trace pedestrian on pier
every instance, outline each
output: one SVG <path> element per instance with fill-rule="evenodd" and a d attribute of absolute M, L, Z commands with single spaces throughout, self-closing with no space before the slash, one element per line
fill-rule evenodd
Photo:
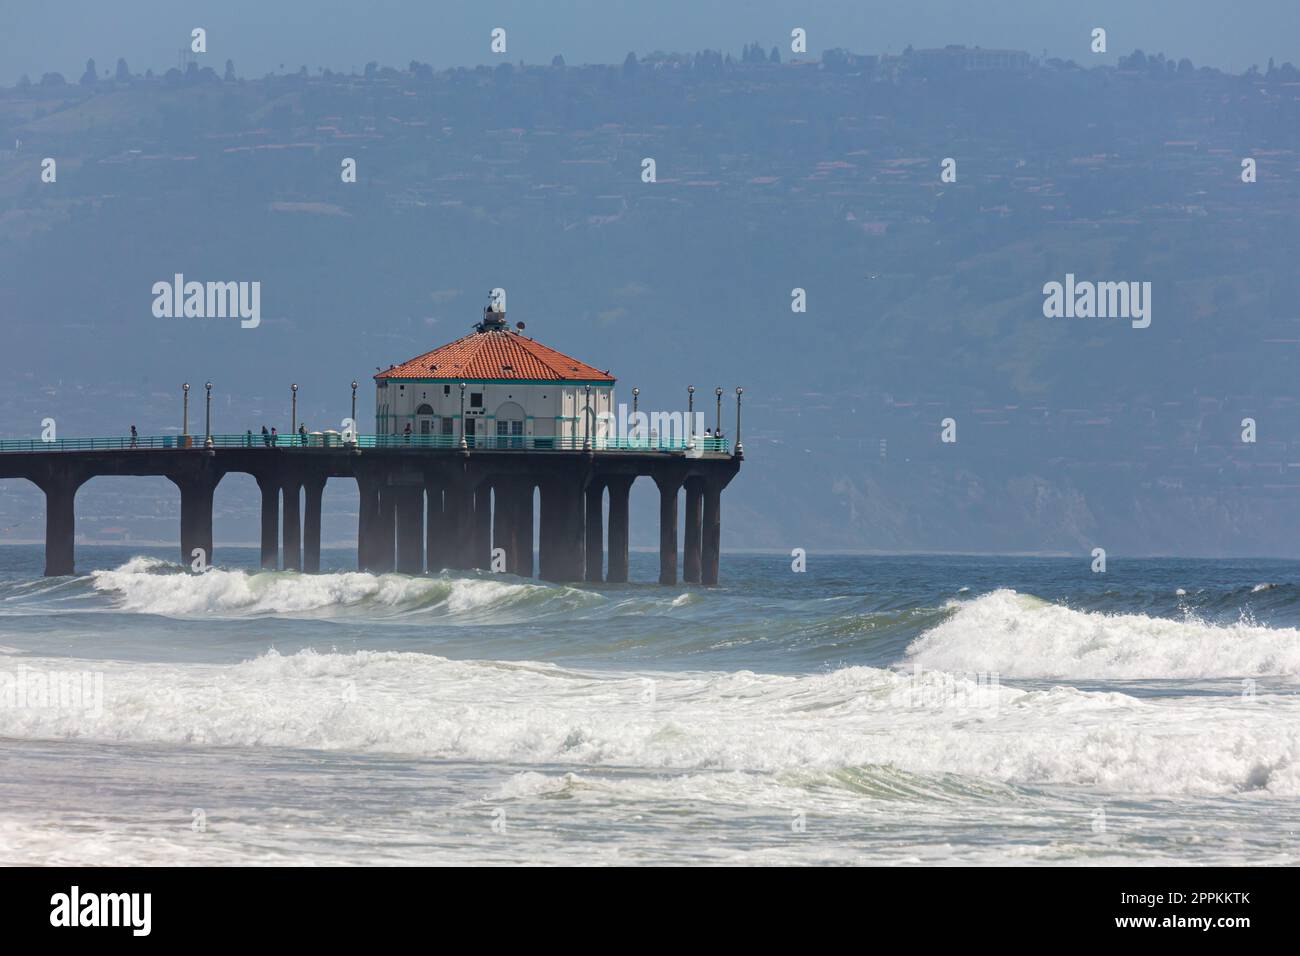
<path fill-rule="evenodd" d="M 412 430 L 410 422 L 407 422 L 404 429 L 403 433 L 405 441 L 409 444 L 411 440 Z"/>
<path fill-rule="evenodd" d="M 306 446 L 307 442 L 307 431 L 304 423 L 299 425 L 298 433 L 300 440 L 300 446 Z"/>
<path fill-rule="evenodd" d="M 134 448 L 138 447 L 138 434 L 136 426 L 134 424 L 130 426 L 130 447 Z"/>
<path fill-rule="evenodd" d="M 264 446 L 270 447 L 271 443 L 270 433 L 264 424 L 261 429 L 261 433 Z"/>
<path fill-rule="evenodd" d="M 277 428 L 273 426 L 270 433 L 270 443 L 274 448 L 278 443 L 278 432 Z"/>

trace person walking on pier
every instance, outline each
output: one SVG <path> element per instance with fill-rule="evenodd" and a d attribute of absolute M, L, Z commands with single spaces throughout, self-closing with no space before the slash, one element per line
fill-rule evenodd
<path fill-rule="evenodd" d="M 136 426 L 134 424 L 130 426 L 130 448 L 138 448 L 138 434 Z"/>
<path fill-rule="evenodd" d="M 278 432 L 277 428 L 273 426 L 270 433 L 270 443 L 272 447 L 276 446 L 278 443 Z"/>
<path fill-rule="evenodd" d="M 410 444 L 412 433 L 411 423 L 407 421 L 403 433 L 404 439 L 407 444 Z"/>
<path fill-rule="evenodd" d="M 271 443 L 270 434 L 267 428 L 267 426 L 263 425 L 261 429 L 262 440 L 265 447 L 270 447 Z"/>
<path fill-rule="evenodd" d="M 307 442 L 307 431 L 304 423 L 299 425 L 298 434 L 301 446 L 306 446 Z"/>

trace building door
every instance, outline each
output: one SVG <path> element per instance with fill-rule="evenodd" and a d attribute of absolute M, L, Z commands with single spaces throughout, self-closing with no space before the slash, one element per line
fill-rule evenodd
<path fill-rule="evenodd" d="M 419 435 L 426 436 L 434 434 L 434 410 L 429 404 L 421 404 L 416 411 L 416 416 L 418 424 L 417 430 Z"/>
<path fill-rule="evenodd" d="M 471 447 L 475 446 L 476 424 L 476 419 L 467 417 L 464 420 L 465 437 L 467 445 Z"/>
<path fill-rule="evenodd" d="M 496 424 L 497 432 L 497 447 L 506 448 L 519 448 L 523 447 L 524 424 L 522 420 L 498 420 Z"/>
<path fill-rule="evenodd" d="M 522 448 L 524 444 L 524 409 L 517 402 L 505 402 L 496 410 L 496 425 L 497 447 L 506 448 Z"/>

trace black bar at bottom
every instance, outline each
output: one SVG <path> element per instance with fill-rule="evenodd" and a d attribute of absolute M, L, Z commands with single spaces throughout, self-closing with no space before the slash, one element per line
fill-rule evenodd
<path fill-rule="evenodd" d="M 819 911 L 839 913 L 863 932 L 914 933 L 926 949 L 945 942 L 1011 940 L 1068 941 L 1073 950 L 1080 941 L 1205 939 L 1219 951 L 1276 939 L 1290 932 L 1294 873 L 1284 868 L 1105 868 L 1035 867 L 966 869 L 953 867 L 864 868 L 815 875 L 768 868 L 728 876 L 739 892 L 783 894 L 783 898 L 815 901 Z M 143 926 L 144 897 L 116 899 L 119 926 L 70 926 L 72 887 L 78 888 L 78 923 L 86 923 L 86 898 L 103 894 L 148 894 L 148 936 L 165 942 L 201 938 L 208 944 L 247 941 L 255 931 L 258 939 L 303 944 L 372 939 L 378 922 L 416 928 L 439 916 L 429 913 L 430 884 L 408 868 L 327 869 L 271 866 L 264 868 L 22 868 L 0 869 L 0 913 L 10 946 L 36 936 L 131 940 Z M 508 884 L 512 925 L 533 927 L 557 903 L 553 878 L 524 868 L 514 873 L 465 873 L 438 888 L 439 911 L 451 904 L 461 926 L 480 926 L 500 908 L 502 883 Z M 712 872 L 666 874 L 649 870 L 615 881 L 587 872 L 572 872 L 568 878 L 582 884 L 585 919 L 614 926 L 628 919 L 626 879 L 644 880 L 680 897 L 681 883 L 699 879 L 701 891 L 717 882 Z M 771 932 L 771 919 L 726 920 L 729 941 Z M 545 860 L 545 838 L 539 836 L 538 860 Z M 483 863 L 493 861 L 492 847 L 484 846 Z M 801 920 L 796 912 L 783 917 L 793 926 Z M 319 902 L 330 899 L 347 903 L 323 908 Z"/>

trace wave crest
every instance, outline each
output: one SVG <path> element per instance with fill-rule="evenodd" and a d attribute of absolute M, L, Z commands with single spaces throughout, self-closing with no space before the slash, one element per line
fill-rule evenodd
<path fill-rule="evenodd" d="M 1300 675 L 1300 632 L 1292 628 L 1268 628 L 1247 619 L 1228 625 L 1209 624 L 1190 616 L 1180 620 L 1135 614 L 1079 611 L 1002 588 L 972 600 L 950 604 L 954 611 L 946 620 L 922 634 L 906 649 L 909 660 L 922 667 L 943 671 L 996 673 L 1006 677 L 1092 679 L 1201 679 Z"/>
<path fill-rule="evenodd" d="M 294 572 L 228 570 L 217 568 L 193 575 L 166 561 L 148 557 L 135 557 L 117 569 L 91 572 L 93 589 L 111 596 L 120 610 L 180 617 L 200 616 L 235 617 L 275 615 L 328 617 L 362 612 L 365 616 L 395 616 L 430 611 L 456 618 L 519 610 L 534 616 L 539 610 L 570 611 L 604 600 L 599 595 L 572 588 L 526 582 L 465 576 L 415 577 L 406 575 L 347 572 L 307 575 Z"/>

